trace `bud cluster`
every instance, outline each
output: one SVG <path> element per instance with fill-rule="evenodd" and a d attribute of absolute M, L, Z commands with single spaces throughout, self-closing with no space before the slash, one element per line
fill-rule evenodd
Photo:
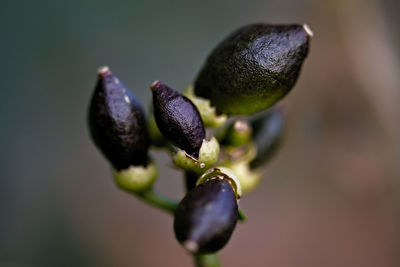
<path fill-rule="evenodd" d="M 226 38 L 211 52 L 193 84 L 182 94 L 158 80 L 151 84 L 152 100 L 151 114 L 147 119 L 144 110 L 135 96 L 106 66 L 98 70 L 98 80 L 89 108 L 89 130 L 94 143 L 110 163 L 116 184 L 122 189 L 135 195 L 153 205 L 173 212 L 175 236 L 184 248 L 195 255 L 215 253 L 227 244 L 241 215 L 238 205 L 240 197 L 256 188 L 264 172 L 265 166 L 281 142 L 284 128 L 284 112 L 274 105 L 288 93 L 294 86 L 308 52 L 311 30 L 305 25 L 278 25 L 254 24 L 239 29 Z M 178 204 L 169 201 L 154 192 L 153 186 L 158 174 L 157 167 L 149 155 L 151 148 L 166 148 L 175 166 L 184 172 L 187 194 Z M 251 117 L 233 117 L 237 115 L 249 115 L 259 113 Z"/>

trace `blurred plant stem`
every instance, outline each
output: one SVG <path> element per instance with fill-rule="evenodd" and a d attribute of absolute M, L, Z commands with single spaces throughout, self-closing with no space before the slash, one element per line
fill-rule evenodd
<path fill-rule="evenodd" d="M 220 266 L 217 254 L 208 254 L 206 255 L 194 255 L 195 266 L 198 267 L 218 267 Z"/>
<path fill-rule="evenodd" d="M 145 202 L 151 205 L 167 212 L 170 213 L 174 214 L 175 211 L 178 204 L 177 202 L 166 197 L 157 192 L 153 189 L 152 189 L 139 193 L 134 195 L 136 195 Z"/>

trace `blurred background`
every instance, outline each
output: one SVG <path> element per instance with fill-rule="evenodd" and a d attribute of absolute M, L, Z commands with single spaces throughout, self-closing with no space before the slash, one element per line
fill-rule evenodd
<path fill-rule="evenodd" d="M 236 28 L 254 22 L 285 23 L 308 23 L 314 32 L 311 48 L 296 87 L 283 102 L 288 109 L 287 131 L 282 148 L 269 165 L 262 184 L 256 191 L 244 197 L 240 203 L 248 218 L 248 222 L 238 225 L 231 240 L 221 254 L 222 266 L 392 267 L 399 266 L 400 238 L 398 186 L 400 170 L 400 124 L 398 119 L 400 94 L 400 22 L 398 1 L 325 0 L 215 1 L 29 1 L 2 1 L 0 9 L 0 149 L 0 266 L 192 266 L 192 260 L 174 239 L 171 217 L 142 203 L 133 197 L 117 189 L 112 180 L 108 164 L 89 139 L 86 121 L 87 108 L 96 80 L 97 67 L 107 64 L 147 107 L 150 101 L 149 85 L 158 78 L 180 91 L 193 80 L 206 56 L 219 41 Z M 179 198 L 183 196 L 182 180 L 165 153 L 153 153 L 160 166 L 164 166 L 156 187 L 168 196 Z"/>

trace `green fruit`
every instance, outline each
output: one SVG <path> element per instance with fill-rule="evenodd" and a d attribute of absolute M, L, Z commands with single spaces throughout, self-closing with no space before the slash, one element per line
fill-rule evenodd
<path fill-rule="evenodd" d="M 298 77 L 302 64 L 308 53 L 309 42 L 312 34 L 307 25 L 277 25 L 253 24 L 242 28 L 234 32 L 219 44 L 209 55 L 195 82 L 195 95 L 211 100 L 212 106 L 216 106 L 217 112 L 225 114 L 251 114 L 268 108 L 284 97 L 294 85 Z"/>

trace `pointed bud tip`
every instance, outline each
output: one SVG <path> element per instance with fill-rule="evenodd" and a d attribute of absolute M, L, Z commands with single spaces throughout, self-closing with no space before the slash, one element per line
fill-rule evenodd
<path fill-rule="evenodd" d="M 313 32 L 309 26 L 310 25 L 304 24 L 303 23 L 303 28 L 304 30 L 311 39 L 314 35 Z"/>
<path fill-rule="evenodd" d="M 103 77 L 111 74 L 111 72 L 108 66 L 103 66 L 99 68 L 97 72 L 97 73 L 99 76 L 103 76 Z"/>
<path fill-rule="evenodd" d="M 197 242 L 191 240 L 187 240 L 183 242 L 183 247 L 189 251 L 193 253 L 196 253 L 199 249 L 199 244 L 198 246 Z"/>
<path fill-rule="evenodd" d="M 150 87 L 151 90 L 154 91 L 158 88 L 159 88 L 162 83 L 158 80 L 157 80 L 153 82 Z"/>
<path fill-rule="evenodd" d="M 249 125 L 246 121 L 242 120 L 237 120 L 234 124 L 234 129 L 238 132 L 245 132 L 250 130 L 250 126 Z"/>

